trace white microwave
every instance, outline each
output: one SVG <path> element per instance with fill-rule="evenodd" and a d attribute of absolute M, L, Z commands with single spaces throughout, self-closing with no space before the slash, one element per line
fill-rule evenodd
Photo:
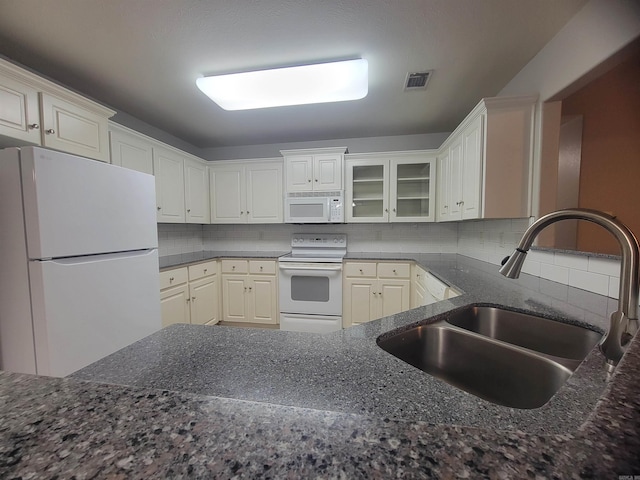
<path fill-rule="evenodd" d="M 291 192 L 286 194 L 285 201 L 285 223 L 344 223 L 344 193 L 341 191 L 333 191 L 329 192 Z"/>

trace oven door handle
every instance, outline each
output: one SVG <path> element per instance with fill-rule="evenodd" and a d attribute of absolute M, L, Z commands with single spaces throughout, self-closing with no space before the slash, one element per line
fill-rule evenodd
<path fill-rule="evenodd" d="M 342 265 L 336 266 L 327 267 L 307 266 L 288 266 L 279 264 L 279 269 L 284 270 L 296 270 L 319 271 L 338 271 L 342 270 Z"/>

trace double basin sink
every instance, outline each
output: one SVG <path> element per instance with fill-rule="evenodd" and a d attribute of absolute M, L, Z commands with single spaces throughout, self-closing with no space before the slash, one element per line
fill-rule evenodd
<path fill-rule="evenodd" d="M 536 316 L 495 307 L 479 305 L 467 307 L 453 312 L 444 320 L 382 335 L 377 342 L 382 349 L 417 368 L 460 389 L 496 404 L 523 409 L 537 408 L 547 403 L 600 340 L 601 334 L 588 329 Z"/>

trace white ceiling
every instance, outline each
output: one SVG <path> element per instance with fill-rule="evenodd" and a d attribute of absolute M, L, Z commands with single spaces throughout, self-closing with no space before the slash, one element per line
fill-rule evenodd
<path fill-rule="evenodd" d="M 198 147 L 214 147 L 442 132 L 452 130 L 482 97 L 494 96 L 553 36 L 587 0 L 148 0 L 0 0 L 0 53 L 97 100 L 166 131 Z M 205 97 L 194 84 L 199 75 L 358 57 L 369 60 L 370 84 L 368 97 L 358 101 L 235 112 L 224 111 Z M 403 92 L 407 71 L 435 70 L 426 91 Z"/>

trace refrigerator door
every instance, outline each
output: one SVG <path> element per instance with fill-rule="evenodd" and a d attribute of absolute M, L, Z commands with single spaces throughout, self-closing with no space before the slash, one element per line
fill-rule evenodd
<path fill-rule="evenodd" d="M 43 259 L 125 251 L 157 247 L 157 233 L 154 177 L 147 174 L 92 160 L 36 147 L 20 148 L 24 209 L 29 259 Z"/>
<path fill-rule="evenodd" d="M 33 314 L 33 329 L 36 358 L 36 373 L 42 375 L 65 376 L 146 336 L 161 329 L 158 256 L 156 248 L 147 251 L 29 262 Z"/>

